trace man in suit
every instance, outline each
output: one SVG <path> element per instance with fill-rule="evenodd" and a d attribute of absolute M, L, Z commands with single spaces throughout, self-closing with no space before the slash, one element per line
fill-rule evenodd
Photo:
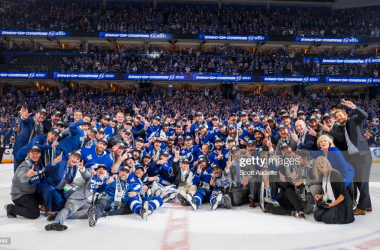
<path fill-rule="evenodd" d="M 38 110 L 34 117 L 30 117 L 31 113 L 28 113 L 28 109 L 22 107 L 20 111 L 20 115 L 21 115 L 18 119 L 19 124 L 21 124 L 21 130 L 14 145 L 13 150 L 13 155 L 16 156 L 18 151 L 32 140 L 35 136 L 40 135 L 46 134 L 52 128 L 51 124 L 46 120 L 46 116 L 47 112 L 46 109 L 42 108 Z M 15 172 L 17 168 L 16 160 L 13 167 Z"/>
<path fill-rule="evenodd" d="M 2 164 L 3 155 L 5 150 L 6 146 L 7 143 L 4 135 L 2 134 L 0 138 L 0 164 Z"/>
<path fill-rule="evenodd" d="M 333 115 L 329 113 L 325 113 L 323 117 L 323 121 L 322 128 L 324 132 L 331 136 L 336 147 L 342 152 L 346 150 L 346 144 L 343 132 L 343 126 L 342 126 L 337 122 L 336 121 Z"/>
<path fill-rule="evenodd" d="M 372 158 L 368 143 L 364 136 L 362 124 L 368 118 L 368 114 L 351 102 L 342 99 L 342 104 L 347 107 L 353 110 L 356 114 L 350 118 L 348 118 L 347 113 L 343 110 L 337 110 L 334 115 L 334 117 L 339 124 L 343 126 L 343 133 L 345 140 L 346 147 L 345 150 L 347 151 L 346 160 L 354 167 L 355 171 L 354 183 L 359 190 L 360 194 L 359 201 L 357 207 L 354 211 L 354 215 L 365 215 L 367 211 L 372 211 L 372 209 L 369 191 L 369 179 L 372 161 Z"/>
<path fill-rule="evenodd" d="M 316 141 L 316 137 L 310 135 L 306 128 L 306 124 L 304 120 L 297 120 L 295 124 L 296 129 L 297 133 L 293 131 L 290 132 L 291 136 L 293 139 L 297 144 L 297 150 L 303 149 L 312 150 L 317 150 Z"/>

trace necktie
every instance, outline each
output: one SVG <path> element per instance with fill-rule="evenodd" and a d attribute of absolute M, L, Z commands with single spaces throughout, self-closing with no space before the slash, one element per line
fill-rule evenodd
<path fill-rule="evenodd" d="M 239 187 L 241 186 L 241 182 L 240 169 L 240 162 L 238 161 L 236 161 L 236 170 L 237 182 L 237 186 Z"/>
<path fill-rule="evenodd" d="M 38 124 L 37 127 L 37 135 L 41 135 L 42 134 L 41 131 L 41 124 Z"/>

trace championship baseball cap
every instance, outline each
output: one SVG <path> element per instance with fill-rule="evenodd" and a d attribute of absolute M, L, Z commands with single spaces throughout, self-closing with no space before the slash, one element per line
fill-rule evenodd
<path fill-rule="evenodd" d="M 280 114 L 284 113 L 288 113 L 288 111 L 283 109 L 283 110 L 280 111 Z"/>
<path fill-rule="evenodd" d="M 198 112 L 197 115 L 198 116 L 203 116 L 203 113 L 202 112 Z"/>
<path fill-rule="evenodd" d="M 247 145 L 252 144 L 252 145 L 256 145 L 255 141 L 253 140 L 249 140 L 247 143 Z"/>
<path fill-rule="evenodd" d="M 189 158 L 184 158 L 181 162 L 181 163 L 185 163 L 189 164 L 191 162 L 187 159 Z"/>
<path fill-rule="evenodd" d="M 126 133 L 127 135 L 127 133 L 131 134 L 131 131 L 128 129 L 124 129 L 120 131 L 122 132 L 120 133 Z"/>
<path fill-rule="evenodd" d="M 144 142 L 143 138 L 140 137 L 136 139 L 136 141 L 140 141 Z"/>
<path fill-rule="evenodd" d="M 320 118 L 318 116 L 312 115 L 309 120 L 311 121 L 312 120 L 320 120 Z"/>
<path fill-rule="evenodd" d="M 128 125 L 132 125 L 132 121 L 128 120 L 124 120 L 124 122 L 123 123 Z"/>
<path fill-rule="evenodd" d="M 254 113 L 253 111 L 252 116 L 258 116 L 258 115 L 255 111 Z"/>
<path fill-rule="evenodd" d="M 114 116 L 113 118 L 112 116 L 111 121 L 116 122 L 117 122 L 117 120 Z"/>
<path fill-rule="evenodd" d="M 54 111 L 52 114 L 52 116 L 57 116 L 58 115 L 62 116 L 62 113 L 59 111 Z"/>
<path fill-rule="evenodd" d="M 146 157 L 150 158 L 152 157 L 148 154 L 144 154 L 142 158 Z"/>
<path fill-rule="evenodd" d="M 320 114 L 321 114 L 321 111 L 318 109 L 316 108 L 311 111 L 313 112 L 311 113 L 316 112 Z"/>
<path fill-rule="evenodd" d="M 220 119 L 216 116 L 214 116 L 214 118 L 213 116 L 211 120 L 218 120 Z"/>
<path fill-rule="evenodd" d="M 91 126 L 91 128 L 90 126 L 88 130 L 93 132 L 97 133 L 98 130 L 97 129 L 95 126 Z"/>
<path fill-rule="evenodd" d="M 186 136 L 185 140 L 192 140 L 191 136 Z"/>
<path fill-rule="evenodd" d="M 61 121 L 59 121 L 55 123 L 54 126 L 60 126 L 64 127 L 64 123 Z M 85 122 L 84 124 L 86 124 Z"/>
<path fill-rule="evenodd" d="M 136 114 L 135 117 L 135 118 L 139 118 L 139 120 L 142 116 L 140 114 Z"/>
<path fill-rule="evenodd" d="M 176 127 L 182 127 L 182 125 L 179 121 L 177 124 L 176 122 Z"/>
<path fill-rule="evenodd" d="M 252 123 L 248 121 L 247 123 L 246 121 L 245 127 L 253 126 L 253 123 Z"/>
<path fill-rule="evenodd" d="M 305 112 L 301 110 L 297 112 L 297 115 L 302 114 L 302 115 L 306 113 Z"/>
<path fill-rule="evenodd" d="M 247 112 L 243 111 L 241 114 L 241 116 L 248 116 Z"/>
<path fill-rule="evenodd" d="M 101 142 L 106 142 L 104 143 L 108 144 L 108 140 L 105 138 L 103 138 L 99 140 L 98 143 Z"/>
<path fill-rule="evenodd" d="M 222 141 L 222 139 L 220 137 L 216 136 L 215 137 L 215 141 L 214 139 L 215 143 L 217 141 Z"/>
<path fill-rule="evenodd" d="M 107 170 L 107 167 L 103 164 L 97 164 L 93 165 L 93 168 L 96 170 L 100 168 L 105 168 L 103 169 Z"/>
<path fill-rule="evenodd" d="M 182 135 L 178 137 L 178 140 L 184 140 L 184 137 Z"/>
<path fill-rule="evenodd" d="M 201 126 L 200 124 L 198 128 L 201 129 L 205 128 L 207 127 L 203 124 L 201 124 Z"/>
<path fill-rule="evenodd" d="M 213 170 L 215 168 L 219 168 L 221 167 L 217 164 L 214 164 L 211 166 Z"/>
<path fill-rule="evenodd" d="M 288 127 L 286 125 L 282 124 L 281 125 L 280 124 L 278 128 L 279 130 L 282 129 L 287 129 Z"/>
<path fill-rule="evenodd" d="M 160 120 L 162 119 L 158 116 L 154 117 L 154 120 Z"/>
<path fill-rule="evenodd" d="M 28 151 L 28 153 L 33 152 L 31 151 L 36 151 L 41 152 L 41 151 L 40 147 L 39 147 L 35 145 L 33 146 L 31 146 Z"/>
<path fill-rule="evenodd" d="M 235 152 L 239 151 L 239 148 L 235 146 L 230 149 L 232 150 L 230 151 Z"/>
<path fill-rule="evenodd" d="M 59 129 L 55 128 L 53 128 L 48 132 L 52 133 L 56 133 L 55 134 L 59 135 L 60 133 Z"/>
<path fill-rule="evenodd" d="M 275 122 L 276 121 L 274 117 L 269 117 L 268 120 L 268 122 L 271 121 Z"/>
<path fill-rule="evenodd" d="M 230 117 L 235 116 L 237 116 L 236 113 L 232 113 L 231 112 Z"/>
<path fill-rule="evenodd" d="M 202 155 L 198 158 L 198 162 L 208 162 L 207 158 Z"/>
<path fill-rule="evenodd" d="M 323 118 L 329 117 L 332 118 L 333 116 L 333 115 L 329 113 L 325 113 L 323 116 Z"/>
<path fill-rule="evenodd" d="M 229 137 L 228 136 L 227 141 L 235 141 L 235 139 L 231 137 Z"/>
<path fill-rule="evenodd" d="M 80 150 L 75 150 L 71 152 L 71 155 L 76 155 L 80 157 L 78 158 L 82 158 L 82 155 Z"/>
<path fill-rule="evenodd" d="M 120 143 L 119 144 L 119 148 L 125 148 L 127 146 L 122 142 Z"/>
<path fill-rule="evenodd" d="M 282 115 L 281 119 L 285 118 L 289 118 L 289 116 L 286 112 L 284 115 Z"/>
<path fill-rule="evenodd" d="M 161 138 L 160 137 L 156 137 L 154 141 L 156 142 L 157 141 L 162 142 Z"/>
<path fill-rule="evenodd" d="M 105 120 L 110 120 L 110 116 L 109 115 L 105 115 L 101 118 Z"/>
<path fill-rule="evenodd" d="M 160 155 L 167 156 L 169 156 L 169 152 L 165 150 L 163 151 L 162 151 Z"/>
<path fill-rule="evenodd" d="M 267 117 L 263 115 L 261 115 L 260 118 L 260 120 L 265 119 L 267 119 Z"/>
<path fill-rule="evenodd" d="M 235 126 L 232 124 L 231 123 L 228 127 L 228 129 L 235 129 Z"/>
<path fill-rule="evenodd" d="M 259 152 L 268 151 L 269 151 L 269 148 L 265 145 L 263 145 L 259 147 Z"/>
<path fill-rule="evenodd" d="M 218 125 L 218 127 L 223 127 L 227 125 L 223 122 L 220 122 Z"/>
<path fill-rule="evenodd" d="M 104 128 L 100 127 L 97 128 L 97 133 L 105 133 L 105 132 Z"/>
<path fill-rule="evenodd" d="M 144 167 L 140 164 L 138 164 L 134 166 L 134 167 L 136 171 L 139 167 L 140 168 L 144 170 Z"/>
<path fill-rule="evenodd" d="M 162 126 L 170 126 L 169 122 L 164 122 L 163 121 Z"/>
<path fill-rule="evenodd" d="M 306 157 L 310 158 L 310 152 L 306 149 L 300 149 L 300 150 L 295 152 L 296 154 L 302 157 Z"/>
<path fill-rule="evenodd" d="M 127 166 L 122 166 L 124 167 L 120 168 L 119 172 L 122 171 L 126 171 L 130 172 L 130 168 Z M 136 167 L 137 169 L 137 166 Z"/>
<path fill-rule="evenodd" d="M 47 112 L 45 108 L 41 108 L 36 112 L 39 113 L 45 113 L 46 115 Z"/>
<path fill-rule="evenodd" d="M 281 146 L 281 150 L 282 149 L 286 147 L 289 148 L 290 147 L 287 143 L 283 143 Z"/>

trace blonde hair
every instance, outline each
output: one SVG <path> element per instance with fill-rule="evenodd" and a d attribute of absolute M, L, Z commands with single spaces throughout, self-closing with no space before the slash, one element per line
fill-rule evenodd
<path fill-rule="evenodd" d="M 317 147 L 320 148 L 320 144 L 321 140 L 325 139 L 329 142 L 330 146 L 335 147 L 335 145 L 330 137 L 326 135 L 323 135 L 319 137 L 317 141 Z"/>
<path fill-rule="evenodd" d="M 330 174 L 333 169 L 331 165 L 331 164 L 327 158 L 323 156 L 320 156 L 316 158 L 315 163 L 314 169 L 316 178 L 318 179 L 316 180 L 321 180 L 323 175 L 321 171 L 318 168 L 318 163 L 322 161 L 325 162 Z"/>

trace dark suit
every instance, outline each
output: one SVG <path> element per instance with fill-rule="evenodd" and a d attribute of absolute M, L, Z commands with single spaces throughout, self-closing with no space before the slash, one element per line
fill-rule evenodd
<path fill-rule="evenodd" d="M 369 115 L 366 112 L 359 108 L 352 109 L 357 114 L 347 119 L 346 123 L 343 127 L 343 137 L 345 137 L 344 126 L 346 129 L 351 143 L 360 151 L 357 153 L 349 155 L 347 151 L 346 160 L 354 167 L 355 171 L 354 183 L 360 192 L 359 202 L 357 206 L 358 209 L 365 210 L 367 208 L 372 206 L 369 193 L 369 179 L 372 162 L 372 158 L 369 146 L 363 132 L 363 127 L 362 125 Z M 346 139 L 345 140 L 345 150 L 348 151 L 348 145 Z"/>
<path fill-rule="evenodd" d="M 0 162 L 1 164 L 2 160 L 5 149 L 7 143 L 5 139 L 6 138 L 0 138 Z"/>
<path fill-rule="evenodd" d="M 345 139 L 343 128 L 339 123 L 335 122 L 332 127 L 329 133 L 328 134 L 333 137 L 333 141 L 336 147 L 342 152 L 347 150 L 347 145 Z"/>
<path fill-rule="evenodd" d="M 304 142 L 301 141 L 301 139 L 299 145 L 298 143 L 298 148 L 301 149 L 306 149 L 310 151 L 310 150 L 315 151 L 317 150 L 316 141 L 316 137 L 313 136 L 309 134 L 308 130 L 305 135 Z M 298 138 L 300 139 L 300 135 L 298 132 Z"/>

